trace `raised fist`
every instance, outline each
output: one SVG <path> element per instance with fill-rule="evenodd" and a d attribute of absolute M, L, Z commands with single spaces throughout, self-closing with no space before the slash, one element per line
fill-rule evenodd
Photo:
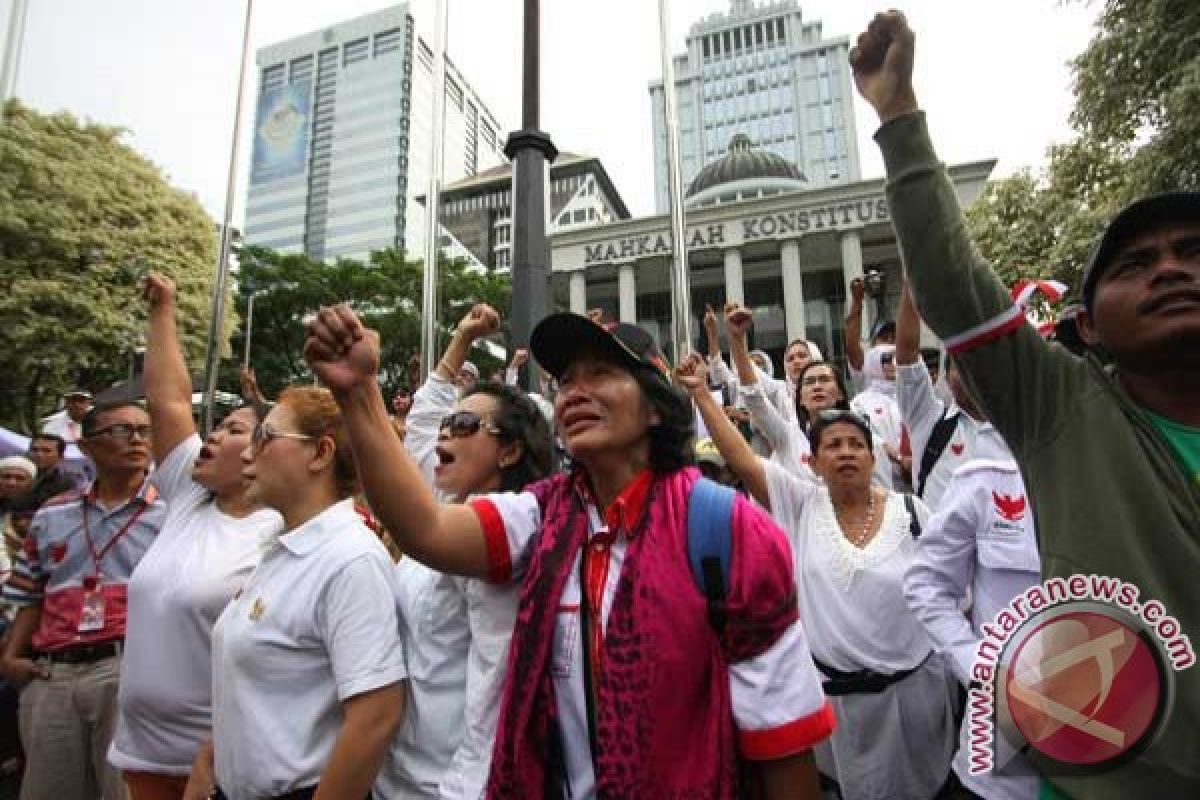
<path fill-rule="evenodd" d="M 863 97 L 878 113 L 881 124 L 918 108 L 912 84 L 915 38 L 902 11 L 891 10 L 875 16 L 849 53 L 849 60 L 857 89 Z"/>
<path fill-rule="evenodd" d="M 718 332 L 718 322 L 716 313 L 710 304 L 706 304 L 703 322 L 704 327 L 707 333 L 711 336 L 716 336 Z"/>
<path fill-rule="evenodd" d="M 322 383 L 334 392 L 347 391 L 366 385 L 374 386 L 379 369 L 379 338 L 377 333 L 364 327 L 354 312 L 345 303 L 332 307 L 323 307 L 308 325 L 308 334 L 304 347 L 304 357 Z"/>
<path fill-rule="evenodd" d="M 176 285 L 170 277 L 158 272 L 151 272 L 144 278 L 142 292 L 151 309 L 174 305 L 176 293 Z"/>
<path fill-rule="evenodd" d="M 490 306 L 484 303 L 475 305 L 460 322 L 457 329 L 465 336 L 473 340 L 487 336 L 499 330 L 500 324 L 499 314 Z"/>
<path fill-rule="evenodd" d="M 855 277 L 850 284 L 850 288 L 852 299 L 855 304 L 861 304 L 865 294 L 865 280 L 860 277 Z"/>
<path fill-rule="evenodd" d="M 737 339 L 744 339 L 752 325 L 753 319 L 751 311 L 740 304 L 731 302 L 726 304 L 725 309 L 726 326 L 730 336 Z"/>
<path fill-rule="evenodd" d="M 708 381 L 708 368 L 704 357 L 696 353 L 692 353 L 684 360 L 676 370 L 676 377 L 679 384 L 690 394 L 695 394 L 702 391 L 707 391 Z"/>
<path fill-rule="evenodd" d="M 525 365 L 529 359 L 529 351 L 525 348 L 517 348 L 514 353 L 509 366 L 513 369 L 519 369 Z"/>

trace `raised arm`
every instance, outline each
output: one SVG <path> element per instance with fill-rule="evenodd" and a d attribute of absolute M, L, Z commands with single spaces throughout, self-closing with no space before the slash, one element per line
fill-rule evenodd
<path fill-rule="evenodd" d="M 713 398 L 707 387 L 707 369 L 704 359 L 697 354 L 692 354 L 677 370 L 679 382 L 692 397 L 713 441 L 731 470 L 739 477 L 755 499 L 769 510 L 769 496 L 765 470 L 762 462 Z"/>
<path fill-rule="evenodd" d="M 192 411 L 192 386 L 176 330 L 176 286 L 170 278 L 160 273 L 153 272 L 146 277 L 144 294 L 149 304 L 149 312 L 143 377 L 148 411 L 153 431 L 152 445 L 154 460 L 161 464 L 177 445 L 196 432 Z"/>
<path fill-rule="evenodd" d="M 848 365 L 854 369 L 861 372 L 864 366 L 865 354 L 862 346 L 863 304 L 865 289 L 865 281 L 861 278 L 854 278 L 850 283 L 851 296 L 845 324 L 845 347 Z"/>
<path fill-rule="evenodd" d="M 437 442 L 441 420 L 452 411 L 457 397 L 457 388 L 453 381 L 475 341 L 497 329 L 499 325 L 499 315 L 487 304 L 477 304 L 459 323 L 443 356 L 422 387 L 414 394 L 412 406 L 406 418 L 405 449 L 417 462 L 428 483 L 432 483 L 436 459 L 434 453 Z"/>
<path fill-rule="evenodd" d="M 895 361 L 898 367 L 917 363 L 920 358 L 920 344 L 921 320 L 906 280 L 902 286 L 900 302 L 897 313 L 895 355 Z"/>
<path fill-rule="evenodd" d="M 881 148 L 887 175 L 886 191 L 895 232 L 912 291 L 922 317 L 943 340 L 981 406 L 1018 455 L 1040 446 L 1056 433 L 1062 416 L 1069 413 L 1090 382 L 1085 362 L 1043 342 L 970 240 L 954 187 L 934 150 L 912 86 L 915 37 L 902 13 L 894 11 L 876 15 L 849 55 L 858 91 L 878 113 L 881 125 L 875 137 Z"/>
<path fill-rule="evenodd" d="M 345 418 L 363 487 L 371 507 L 403 551 L 438 571 L 483 578 L 487 576 L 488 562 L 483 529 L 474 511 L 468 506 L 439 504 L 415 463 L 394 433 L 377 381 L 379 365 L 378 334 L 365 328 L 351 309 L 344 305 L 322 309 L 310 324 L 303 354 L 316 375 L 332 392 Z"/>

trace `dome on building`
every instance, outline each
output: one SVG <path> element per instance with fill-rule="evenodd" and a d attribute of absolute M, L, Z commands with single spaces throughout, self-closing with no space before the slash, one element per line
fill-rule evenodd
<path fill-rule="evenodd" d="M 705 205 L 727 195 L 732 195 L 729 199 L 742 199 L 806 188 L 806 178 L 797 166 L 773 152 L 754 146 L 746 134 L 738 133 L 730 140 L 727 155 L 705 167 L 694 177 L 685 194 L 688 205 Z"/>

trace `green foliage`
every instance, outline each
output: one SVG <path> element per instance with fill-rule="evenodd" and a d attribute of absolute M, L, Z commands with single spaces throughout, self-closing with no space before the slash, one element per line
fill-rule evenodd
<path fill-rule="evenodd" d="M 363 319 L 367 326 L 381 333 L 381 383 L 388 394 L 408 382 L 405 368 L 409 359 L 420 351 L 422 266 L 391 250 L 373 252 L 367 264 L 345 258 L 328 265 L 300 255 L 288 255 L 251 245 L 241 250 L 238 278 L 243 290 L 236 303 L 240 317 L 246 319 L 248 291 L 252 286 L 255 292 L 251 337 L 252 361 L 262 391 L 270 398 L 291 383 L 312 381 L 312 377 L 302 357 L 306 318 L 324 305 L 347 301 Z M 439 264 L 441 346 L 445 346 L 450 331 L 476 302 L 487 302 L 504 314 L 510 305 L 509 279 L 469 269 L 463 260 Z M 471 356 L 485 376 L 503 365 L 479 346 Z M 240 356 L 244 349 L 244 328 L 235 335 L 234 348 Z"/>
<path fill-rule="evenodd" d="M 1095 35 L 1085 50 L 1072 61 L 1076 98 L 1070 121 L 1079 135 L 1071 142 L 1049 148 L 1046 166 L 1035 175 L 1027 170 L 992 184 L 968 213 L 968 221 L 980 249 L 1008 282 L 1024 276 L 1055 277 L 1077 289 L 1080 272 L 1102 228 L 1117 210 L 1135 199 L 1157 192 L 1200 186 L 1200 4 L 1190 0 L 1106 0 L 1098 18 Z"/>
<path fill-rule="evenodd" d="M 44 116 L 13 101 L 6 106 L 0 133 L 0 283 L 6 290 L 0 298 L 0 324 L 5 332 L 5 346 L 0 349 L 0 371 L 5 377 L 0 394 L 0 425 L 30 431 L 39 415 L 50 412 L 60 393 L 78 382 L 96 391 L 125 376 L 145 324 L 135 280 L 141 268 L 155 268 L 173 276 L 179 287 L 181 332 L 189 359 L 199 366 L 205 345 L 216 247 L 215 226 L 194 196 L 169 186 L 160 170 L 121 141 L 121 129 L 79 121 L 67 112 Z"/>

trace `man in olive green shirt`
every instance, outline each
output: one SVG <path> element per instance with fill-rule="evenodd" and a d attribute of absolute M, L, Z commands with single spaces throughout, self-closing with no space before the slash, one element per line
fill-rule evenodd
<path fill-rule="evenodd" d="M 876 135 L 886 164 L 888 201 L 904 264 L 922 317 L 945 342 L 972 393 L 1009 444 L 1020 466 L 1035 509 L 1044 578 L 1065 578 L 1077 574 L 1115 577 L 1139 588 L 1144 602 L 1154 599 L 1178 620 L 1182 634 L 1200 637 L 1200 483 L 1197 479 L 1200 445 L 1200 192 L 1183 192 L 1147 198 L 1122 211 L 1107 227 L 1084 274 L 1079 331 L 1092 350 L 1107 353 L 1109 366 L 1093 354 L 1083 359 L 1041 339 L 970 241 L 954 190 L 935 154 L 912 85 L 914 37 L 902 13 L 877 14 L 850 54 L 856 85 L 883 123 Z M 1200 671 L 1189 638 L 1179 638 L 1169 666 L 1174 688 L 1159 735 L 1102 769 L 1064 770 L 1031 752 L 1051 791 L 1072 798 L 1200 797 Z"/>

